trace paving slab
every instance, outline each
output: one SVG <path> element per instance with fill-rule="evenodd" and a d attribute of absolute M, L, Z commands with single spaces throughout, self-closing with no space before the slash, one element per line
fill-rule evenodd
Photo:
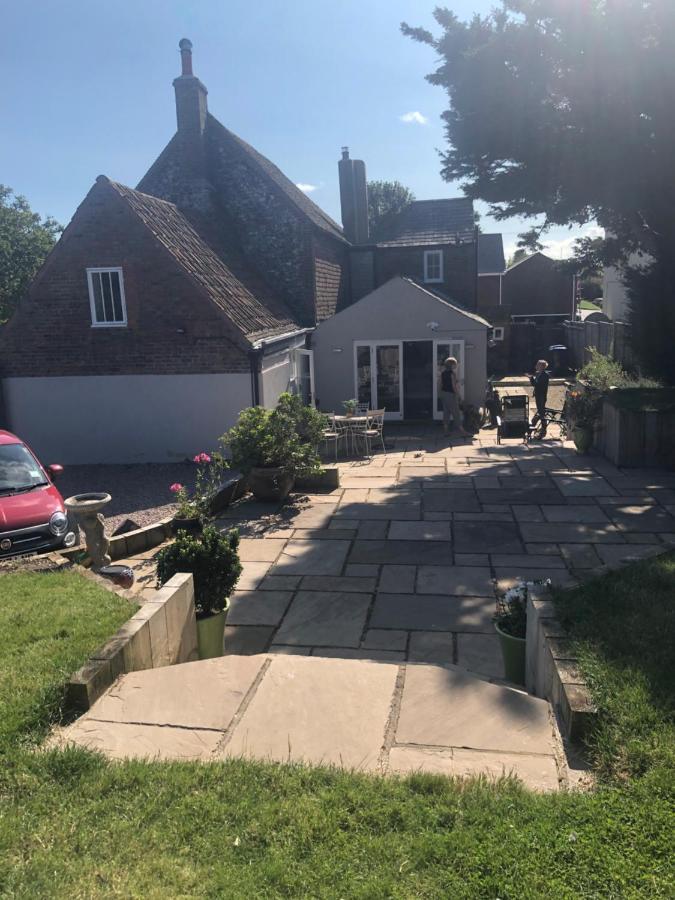
<path fill-rule="evenodd" d="M 259 591 L 235 591 L 230 599 L 230 605 L 227 615 L 227 625 L 278 625 L 292 597 L 292 591 L 257 590 Z"/>
<path fill-rule="evenodd" d="M 562 569 L 552 569 L 539 566 L 539 560 L 531 558 L 531 567 L 522 567 L 494 568 L 497 585 L 497 589 L 500 594 L 516 586 L 520 581 L 539 582 L 550 579 L 553 585 L 561 587 L 572 587 L 576 585 L 577 581 L 566 568 Z"/>
<path fill-rule="evenodd" d="M 491 554 L 491 562 L 493 567 L 499 567 L 526 568 L 535 565 L 541 568 L 566 570 L 565 562 L 559 555 L 551 554 L 542 555 L 542 558 L 533 562 L 532 554 L 498 554 Z"/>
<path fill-rule="evenodd" d="M 311 591 L 299 590 L 296 595 L 275 637 L 277 643 L 323 646 L 358 647 L 362 634 L 371 600 L 370 594 L 349 593 L 341 591 Z"/>
<path fill-rule="evenodd" d="M 599 475 L 553 475 L 552 479 L 563 495 L 567 497 L 576 497 L 580 496 L 591 497 L 615 496 L 617 492 L 606 479 Z"/>
<path fill-rule="evenodd" d="M 237 583 L 237 588 L 241 590 L 256 590 L 270 569 L 271 563 L 259 562 L 244 562 L 242 568 L 242 572 Z"/>
<path fill-rule="evenodd" d="M 564 559 L 571 569 L 593 569 L 602 566 L 602 561 L 593 545 L 577 544 L 560 544 L 560 550 Z"/>
<path fill-rule="evenodd" d="M 381 540 L 386 538 L 389 527 L 389 521 L 363 521 L 358 528 L 357 537 L 360 540 Z"/>
<path fill-rule="evenodd" d="M 398 477 L 400 482 L 412 480 L 425 479 L 444 480 L 446 473 L 445 466 L 414 465 L 410 465 L 407 459 L 405 465 L 400 466 Z"/>
<path fill-rule="evenodd" d="M 625 505 L 627 506 L 616 506 L 608 510 L 608 514 L 614 523 L 623 532 L 662 532 L 675 531 L 675 519 L 663 508 L 652 506 Z"/>
<path fill-rule="evenodd" d="M 456 566 L 478 566 L 489 567 L 489 555 L 482 553 L 454 553 L 454 560 Z"/>
<path fill-rule="evenodd" d="M 350 540 L 356 537 L 357 529 L 345 528 L 310 528 L 308 529 L 298 529 L 294 530 L 292 536 L 293 540 Z"/>
<path fill-rule="evenodd" d="M 280 655 L 273 659 L 256 693 L 235 729 L 231 739 L 221 754 L 225 757 L 251 757 L 282 762 L 304 762 L 323 765 L 330 764 L 356 770 L 377 770 L 398 672 L 397 665 L 365 661 Z"/>
<path fill-rule="evenodd" d="M 222 732 L 216 731 L 136 724 L 102 722 L 83 717 L 72 725 L 50 745 L 61 746 L 77 746 L 101 753 L 112 759 L 131 759 L 201 761 L 212 760 L 215 751 L 223 736 Z"/>
<path fill-rule="evenodd" d="M 313 648 L 312 656 L 315 657 L 369 660 L 389 662 L 398 662 L 403 663 L 406 659 L 406 655 L 405 651 L 398 651 L 379 649 L 326 647 Z"/>
<path fill-rule="evenodd" d="M 591 543 L 595 544 L 608 543 L 623 543 L 624 539 L 618 528 L 613 525 L 597 525 L 569 523 L 547 524 L 537 524 L 521 523 L 520 528 L 524 541 L 530 543 Z"/>
<path fill-rule="evenodd" d="M 265 657 L 225 656 L 215 659 L 134 672 L 123 675 L 94 705 L 86 715 L 85 719 L 151 725 L 170 725 L 188 729 L 201 728 L 224 731 L 228 728 L 242 701 L 258 675 Z"/>
<path fill-rule="evenodd" d="M 447 564 L 452 558 L 452 546 L 449 542 L 431 541 L 363 540 L 357 540 L 353 543 L 349 558 L 349 563 L 367 563 L 413 565 L 426 563 L 431 564 Z"/>
<path fill-rule="evenodd" d="M 247 538 L 241 538 L 239 545 L 239 554 L 241 562 L 273 562 L 279 555 L 287 541 L 279 539 Z"/>
<path fill-rule="evenodd" d="M 564 502 L 563 495 L 554 487 L 546 489 L 541 489 L 536 488 L 524 488 L 512 489 L 502 488 L 493 490 L 489 489 L 482 490 L 478 492 L 479 499 L 482 504 L 534 505 L 541 504 L 548 504 L 552 505 Z"/>
<path fill-rule="evenodd" d="M 521 553 L 523 549 L 518 526 L 514 523 L 497 523 L 464 521 L 454 529 L 454 546 L 455 552 L 502 553 Z"/>
<path fill-rule="evenodd" d="M 378 565 L 355 564 L 345 566 L 345 575 L 349 577 L 378 577 L 380 569 Z"/>
<path fill-rule="evenodd" d="M 526 504 L 528 505 L 519 505 L 513 506 L 513 515 L 517 521 L 528 522 L 543 522 L 545 519 L 540 507 L 536 505 Z"/>
<path fill-rule="evenodd" d="M 426 662 L 446 664 L 454 662 L 455 634 L 448 632 L 411 632 L 407 658 L 412 662 Z"/>
<path fill-rule="evenodd" d="M 379 591 L 394 593 L 413 593 L 415 589 L 415 583 L 417 568 L 413 565 L 384 565 L 380 576 L 379 587 Z"/>
<path fill-rule="evenodd" d="M 494 597 L 494 587 L 490 567 L 434 566 L 422 566 L 418 567 L 417 586 L 415 591 L 419 594 L 431 594 L 455 596 L 476 596 Z"/>
<path fill-rule="evenodd" d="M 345 540 L 323 541 L 303 540 L 299 541 L 293 540 L 288 541 L 283 552 L 270 571 L 271 575 L 340 575 L 351 543 Z"/>
<path fill-rule="evenodd" d="M 559 780 L 554 755 L 512 754 L 497 752 L 468 750 L 460 748 L 445 749 L 435 748 L 423 748 L 397 745 L 391 748 L 389 759 L 389 772 L 407 776 L 419 772 L 462 778 L 484 776 L 495 780 L 507 776 L 517 777 L 529 789 L 541 792 L 550 792 L 559 790 Z"/>
<path fill-rule="evenodd" d="M 371 628 L 367 631 L 361 646 L 367 649 L 379 649 L 397 651 L 405 651 L 409 634 L 405 631 L 378 629 Z"/>
<path fill-rule="evenodd" d="M 407 503 L 384 504 L 368 503 L 351 503 L 339 508 L 335 513 L 335 522 L 339 521 L 342 517 L 363 520 L 389 520 L 393 519 L 402 520 L 415 520 L 421 518 L 421 502 L 409 502 Z"/>
<path fill-rule="evenodd" d="M 301 587 L 304 590 L 323 591 L 337 591 L 363 593 L 374 593 L 377 581 L 376 577 L 331 576 L 309 575 L 302 578 Z"/>
<path fill-rule="evenodd" d="M 249 656 L 265 652 L 275 631 L 275 626 L 262 626 L 232 625 L 228 624 L 225 628 L 224 641 L 224 653 L 243 656 Z"/>
<path fill-rule="evenodd" d="M 598 546 L 596 549 L 603 562 L 613 567 L 639 560 L 653 557 L 666 551 L 667 548 L 660 543 L 659 545 L 636 545 L 612 546 Z"/>
<path fill-rule="evenodd" d="M 294 590 L 299 586 L 302 576 L 298 575 L 268 575 L 259 583 L 258 590 L 266 590 L 275 591 L 279 590 L 290 591 Z M 236 586 L 239 588 L 239 584 Z"/>
<path fill-rule="evenodd" d="M 499 640 L 496 634 L 493 630 L 491 633 L 461 633 L 457 635 L 457 666 L 483 676 L 494 678 L 503 678 L 504 672 Z"/>
<path fill-rule="evenodd" d="M 423 502 L 425 512 L 479 512 L 481 508 L 477 497 L 473 491 L 449 488 L 445 490 L 436 490 L 425 492 Z"/>
<path fill-rule="evenodd" d="M 395 738 L 396 743 L 417 744 L 520 753 L 553 755 L 553 737 L 548 702 L 507 688 L 480 680 L 455 667 L 444 667 L 407 665 L 399 720 Z"/>
<path fill-rule="evenodd" d="M 484 597 L 450 597 L 442 595 L 398 594 L 380 593 L 376 597 L 369 625 L 373 628 L 386 628 L 415 631 L 486 631 L 491 627 L 495 604 L 493 599 Z"/>
<path fill-rule="evenodd" d="M 544 506 L 541 508 L 546 521 L 552 523 L 610 523 L 608 516 L 601 507 L 588 505 L 568 504 L 570 505 Z"/>
<path fill-rule="evenodd" d="M 389 540 L 422 541 L 451 541 L 451 528 L 449 522 L 401 521 L 394 521 L 390 523 L 388 534 Z"/>

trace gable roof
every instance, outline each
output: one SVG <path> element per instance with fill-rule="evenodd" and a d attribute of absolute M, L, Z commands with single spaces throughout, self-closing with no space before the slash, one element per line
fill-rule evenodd
<path fill-rule="evenodd" d="M 486 234 L 480 233 L 478 244 L 478 275 L 496 274 L 500 274 L 504 272 L 506 268 L 503 245 L 502 234 Z"/>
<path fill-rule="evenodd" d="M 397 276 L 398 278 L 409 283 L 419 290 L 458 313 L 487 327 L 491 327 L 490 323 L 481 316 L 467 310 L 463 307 L 455 303 L 451 302 L 441 294 L 428 288 L 428 286 L 421 284 L 414 279 L 404 276 Z"/>
<path fill-rule="evenodd" d="M 310 220 L 313 225 L 346 243 L 342 228 L 303 192 L 274 164 L 248 143 L 228 129 L 213 116 L 209 112 L 206 122 L 206 128 L 209 135 L 217 140 L 225 141 L 239 149 L 286 198 L 291 204 Z"/>
<path fill-rule="evenodd" d="M 473 240 L 475 229 L 473 203 L 469 198 L 447 198 L 434 200 L 414 201 L 400 212 L 383 220 L 377 233 L 377 246 L 388 247 L 444 244 L 454 242 L 457 238 L 462 241 Z"/>
<path fill-rule="evenodd" d="M 114 182 L 100 175 L 96 182 L 107 184 L 126 202 L 143 224 L 165 248 L 184 271 L 200 284 L 211 299 L 249 342 L 300 328 L 285 304 L 276 298 L 267 297 L 264 304 L 242 283 L 199 235 L 187 219 L 174 204 Z"/>
<path fill-rule="evenodd" d="M 526 263 L 530 263 L 531 261 L 536 259 L 540 257 L 549 262 L 556 262 L 550 257 L 549 257 L 540 251 L 536 251 L 520 260 L 507 268 L 506 271 L 507 273 L 512 271 L 516 268 L 521 266 Z"/>

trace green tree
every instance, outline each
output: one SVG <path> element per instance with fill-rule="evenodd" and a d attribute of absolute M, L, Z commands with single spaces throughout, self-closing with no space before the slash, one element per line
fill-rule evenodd
<path fill-rule="evenodd" d="M 369 226 L 371 236 L 377 234 L 385 217 L 399 213 L 415 200 L 414 194 L 406 187 L 397 181 L 374 180 L 367 183 L 368 193 L 368 204 Z"/>
<path fill-rule="evenodd" d="M 507 266 L 510 267 L 517 264 L 525 259 L 530 255 L 524 247 L 518 247 L 508 261 Z"/>
<path fill-rule="evenodd" d="M 52 217 L 42 218 L 32 211 L 25 197 L 14 194 L 12 189 L 0 184 L 0 322 L 6 320 L 10 315 L 63 229 Z"/>
<path fill-rule="evenodd" d="M 462 181 L 467 196 L 485 201 L 498 220 L 513 216 L 536 218 L 541 224 L 524 236 L 524 243 L 532 248 L 549 227 L 597 222 L 612 236 L 602 244 L 602 263 L 624 264 L 632 303 L 634 345 L 647 369 L 675 383 L 675 355 L 670 347 L 675 330 L 672 249 L 675 244 L 675 180 L 672 176 L 675 134 L 675 5 L 669 0 L 503 0 L 500 10 L 462 22 L 447 8 L 434 11 L 440 34 L 402 24 L 404 33 L 434 48 L 441 64 L 428 80 L 448 91 L 449 107 L 444 116 L 448 148 L 441 159 L 444 179 Z M 639 271 L 628 266 L 629 255 L 637 250 L 650 261 Z"/>

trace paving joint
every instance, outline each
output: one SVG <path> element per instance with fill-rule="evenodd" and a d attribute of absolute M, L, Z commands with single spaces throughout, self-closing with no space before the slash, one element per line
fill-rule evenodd
<path fill-rule="evenodd" d="M 223 736 L 214 749 L 213 755 L 222 753 L 230 742 L 239 723 L 245 714 L 272 663 L 272 659 L 268 656 L 265 660 L 256 676 L 238 707 L 227 728 L 223 733 Z"/>

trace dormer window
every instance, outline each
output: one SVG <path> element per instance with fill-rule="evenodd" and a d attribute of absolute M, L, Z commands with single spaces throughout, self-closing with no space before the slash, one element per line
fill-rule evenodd
<path fill-rule="evenodd" d="M 127 325 L 127 319 L 122 268 L 87 268 L 87 275 L 92 323 L 92 327 L 123 327 Z"/>
<path fill-rule="evenodd" d="M 430 250 L 424 252 L 424 283 L 439 283 L 443 281 L 443 252 L 440 250 Z"/>

